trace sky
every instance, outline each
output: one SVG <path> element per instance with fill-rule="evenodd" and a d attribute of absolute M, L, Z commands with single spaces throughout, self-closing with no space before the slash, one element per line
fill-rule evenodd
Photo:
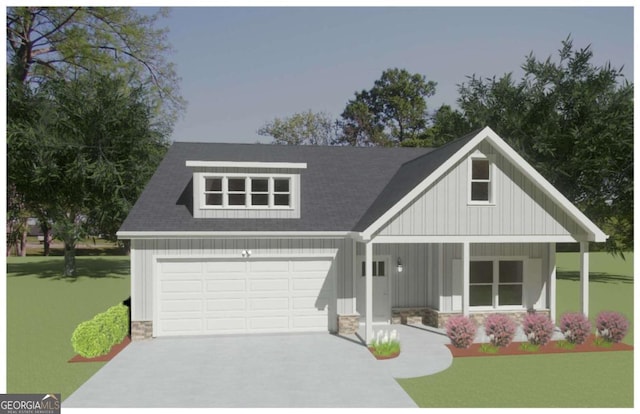
<path fill-rule="evenodd" d="M 265 8 L 173 7 L 168 18 L 158 24 L 169 28 L 168 39 L 175 51 L 169 58 L 176 64 L 183 96 L 188 102 L 187 110 L 175 126 L 172 141 L 236 142 L 271 142 L 271 137 L 260 137 L 256 131 L 268 121 L 308 110 L 325 112 L 337 119 L 356 91 L 370 89 L 385 69 L 396 67 L 420 74 L 437 83 L 436 94 L 427 100 L 429 110 L 437 109 L 441 104 L 457 105 L 458 87 L 470 75 L 490 76 L 513 72 L 517 80 L 522 73 L 520 67 L 530 52 L 541 59 L 556 55 L 562 41 L 571 35 L 576 48 L 591 45 L 597 65 L 610 61 L 615 68 L 623 66 L 626 79 L 633 80 L 633 8 L 526 8 L 466 7 L 454 8 L 432 7 L 404 8 Z"/>

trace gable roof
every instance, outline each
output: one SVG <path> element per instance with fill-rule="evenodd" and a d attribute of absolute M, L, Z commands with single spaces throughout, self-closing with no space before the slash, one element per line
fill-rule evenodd
<path fill-rule="evenodd" d="M 592 222 L 493 131 L 489 127 L 470 133 L 437 149 L 425 148 L 293 146 L 178 142 L 173 144 L 120 229 L 119 237 L 126 238 L 139 233 L 176 233 L 194 235 L 205 232 L 358 232 L 365 240 L 370 238 L 390 220 L 458 162 L 465 157 L 483 140 L 487 140 L 505 157 L 587 231 L 590 240 L 602 242 L 608 237 Z M 194 160 L 253 163 L 264 162 L 291 163 L 306 163 L 307 167 L 302 173 L 300 219 L 257 219 L 193 218 L 193 199 L 192 170 L 185 164 Z"/>

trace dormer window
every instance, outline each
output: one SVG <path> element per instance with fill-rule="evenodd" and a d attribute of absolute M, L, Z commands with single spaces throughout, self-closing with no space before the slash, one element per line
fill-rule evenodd
<path fill-rule="evenodd" d="M 252 176 L 229 174 L 227 175 L 203 176 L 204 184 L 204 203 L 203 208 L 226 208 L 281 209 L 292 208 L 291 185 L 291 177 L 285 176 L 252 175 Z"/>
<path fill-rule="evenodd" d="M 492 202 L 492 176 L 491 172 L 492 168 L 490 161 L 486 158 L 482 157 L 472 157 L 470 160 L 470 183 L 469 196 L 470 204 L 487 204 Z"/>

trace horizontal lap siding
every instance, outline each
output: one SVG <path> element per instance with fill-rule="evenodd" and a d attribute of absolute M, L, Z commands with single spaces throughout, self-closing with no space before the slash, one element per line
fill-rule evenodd
<path fill-rule="evenodd" d="M 236 255 L 240 258 L 242 250 L 252 250 L 252 258 L 256 259 L 273 255 L 291 255 L 322 254 L 335 255 L 334 265 L 336 277 L 337 303 L 337 313 L 353 313 L 352 302 L 352 242 L 341 239 L 184 239 L 160 239 L 158 240 L 133 240 L 131 253 L 132 271 L 132 320 L 153 320 L 154 269 L 155 265 L 153 257 L 158 255 L 182 258 L 213 257 L 227 255 Z"/>
<path fill-rule="evenodd" d="M 505 158 L 485 142 L 477 148 L 496 163 L 492 169 L 494 184 L 493 188 L 495 205 L 468 205 L 468 162 L 466 158 L 457 164 L 412 203 L 404 209 L 380 231 L 379 235 L 567 235 L 584 234 L 583 230 L 552 200 L 527 178 Z"/>

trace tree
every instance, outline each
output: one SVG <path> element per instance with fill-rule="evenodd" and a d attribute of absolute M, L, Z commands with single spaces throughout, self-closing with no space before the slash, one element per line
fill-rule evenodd
<path fill-rule="evenodd" d="M 461 85 L 459 103 L 465 117 L 474 128 L 489 125 L 513 146 L 557 188 L 610 235 L 607 246 L 610 251 L 620 252 L 633 247 L 633 85 L 625 80 L 619 69 L 613 68 L 609 63 L 597 67 L 591 62 L 593 53 L 590 47 L 575 50 L 569 37 L 563 43 L 556 62 L 551 57 L 539 62 L 531 52 L 522 67 L 525 73 L 517 84 L 509 73 L 500 79 L 470 77 L 468 83 Z"/>
<path fill-rule="evenodd" d="M 295 145 L 330 145 L 336 141 L 337 135 L 337 129 L 336 122 L 328 115 L 322 112 L 315 113 L 310 110 L 306 112 L 297 113 L 285 118 L 277 118 L 261 127 L 257 132 L 260 136 L 270 136 L 274 138 L 274 144 Z"/>
<path fill-rule="evenodd" d="M 437 147 L 461 137 L 468 133 L 472 130 L 471 124 L 460 111 L 452 109 L 449 105 L 443 105 L 428 117 L 430 126 L 418 137 L 403 141 L 401 145 L 407 147 Z"/>
<path fill-rule="evenodd" d="M 64 242 L 65 260 L 64 276 L 75 275 L 75 248 L 77 241 L 86 236 L 89 227 L 114 239 L 116 231 L 152 174 L 167 148 L 167 142 L 162 130 L 153 125 L 147 92 L 143 87 L 130 88 L 123 77 L 88 75 L 73 81 L 59 80 L 46 82 L 35 94 L 39 104 L 33 115 L 35 120 L 8 127 L 7 144 L 10 181 L 14 182 L 19 193 L 24 194 L 26 203 L 45 206 L 53 222 L 56 236 Z"/>
<path fill-rule="evenodd" d="M 372 89 L 368 91 L 364 90 L 355 94 L 355 99 L 349 101 L 342 115 L 342 142 L 352 145 L 397 145 L 406 140 L 417 138 L 427 128 L 427 107 L 425 99 L 431 96 L 435 93 L 436 82 L 426 80 L 425 76 L 418 74 L 411 74 L 407 70 L 394 68 L 383 71 L 381 78 L 375 81 Z"/>
<path fill-rule="evenodd" d="M 145 86 L 154 92 L 154 106 L 160 113 L 166 127 L 170 128 L 177 115 L 184 107 L 184 100 L 179 96 L 178 79 L 172 64 L 165 59 L 170 49 L 166 37 L 167 30 L 154 28 L 158 19 L 166 15 L 167 11 L 163 9 L 153 15 L 142 15 L 135 8 L 119 7 L 8 7 L 7 12 L 7 57 L 9 76 L 21 83 L 39 83 L 49 79 L 72 79 L 81 73 L 94 72 L 105 74 L 119 73 L 129 77 L 132 86 Z"/>

